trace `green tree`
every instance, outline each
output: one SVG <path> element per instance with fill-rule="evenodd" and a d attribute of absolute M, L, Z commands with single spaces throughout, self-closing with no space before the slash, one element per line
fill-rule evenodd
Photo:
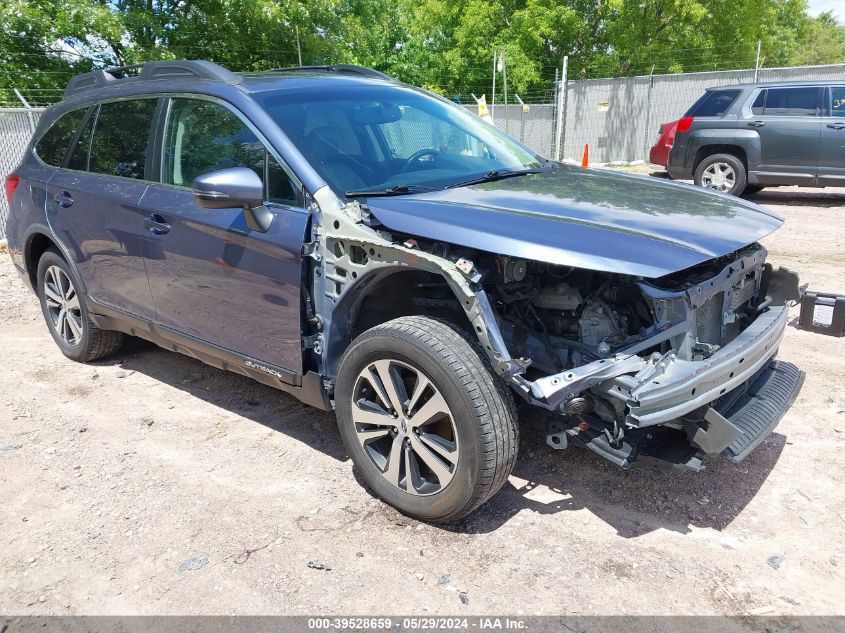
<path fill-rule="evenodd" d="M 839 24 L 833 15 L 828 12 L 820 15 L 808 23 L 804 36 L 794 49 L 789 59 L 790 64 L 799 65 L 828 64 L 845 62 L 845 26 Z"/>

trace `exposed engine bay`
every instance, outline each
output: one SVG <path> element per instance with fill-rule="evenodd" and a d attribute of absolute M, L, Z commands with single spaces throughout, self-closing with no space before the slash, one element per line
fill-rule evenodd
<path fill-rule="evenodd" d="M 564 449 L 572 442 L 584 445 L 624 468 L 645 457 L 678 468 L 701 470 L 700 453 L 721 454 L 738 462 L 772 431 L 800 387 L 804 375 L 795 366 L 773 360 L 786 326 L 789 299 L 797 298 L 797 276 L 782 269 L 776 272 L 766 262 L 766 251 L 758 242 L 658 278 L 588 269 L 493 253 L 378 229 L 376 241 L 366 237 L 366 220 L 341 239 L 327 238 L 316 256 L 325 255 L 325 273 L 316 286 L 335 307 L 333 325 L 354 324 L 349 337 L 392 318 L 413 314 L 437 317 L 474 331 L 494 370 L 534 412 L 545 416 L 547 444 Z M 314 345 L 332 363 L 331 346 L 323 353 L 319 332 Z M 368 284 L 379 289 L 369 294 Z M 367 284 L 354 283 L 363 276 Z"/>

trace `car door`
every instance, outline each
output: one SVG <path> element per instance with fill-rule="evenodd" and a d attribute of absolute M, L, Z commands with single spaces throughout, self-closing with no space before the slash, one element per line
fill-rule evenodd
<path fill-rule="evenodd" d="M 46 210 L 49 224 L 67 250 L 82 278 L 87 293 L 95 302 L 146 319 L 154 317 L 154 307 L 143 259 L 142 244 L 142 216 L 138 204 L 148 184 L 147 178 L 151 163 L 147 158 L 153 121 L 158 101 L 154 98 L 107 102 L 92 108 L 72 144 L 62 168 L 56 171 L 48 183 Z"/>
<path fill-rule="evenodd" d="M 756 169 L 750 164 L 750 169 L 756 171 L 760 184 L 815 184 L 819 155 L 819 143 L 821 131 L 821 95 L 824 89 L 817 86 L 770 87 L 760 91 L 753 102 L 750 114 L 746 113 L 745 126 L 756 130 L 760 140 L 760 159 Z"/>
<path fill-rule="evenodd" d="M 826 92 L 825 107 L 822 119 L 821 134 L 818 168 L 818 184 L 822 186 L 845 186 L 845 82 L 844 84 L 829 86 Z"/>
<path fill-rule="evenodd" d="M 257 131 L 244 116 L 226 104 L 208 98 L 169 98 L 160 136 L 160 183 L 148 187 L 141 201 L 147 227 L 144 250 L 148 276 L 156 307 L 156 322 L 163 327 L 239 355 L 294 372 L 301 373 L 300 293 L 302 272 L 301 253 L 308 213 L 303 207 L 302 186 L 287 168 L 270 152 Z M 205 173 L 237 165 L 252 168 L 264 181 L 266 206 L 274 216 L 267 232 L 249 229 L 243 208 L 205 209 L 198 204 L 191 189 L 193 179 Z"/>

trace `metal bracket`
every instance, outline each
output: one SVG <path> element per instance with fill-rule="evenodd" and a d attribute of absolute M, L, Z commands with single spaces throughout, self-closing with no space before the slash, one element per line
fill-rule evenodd
<path fill-rule="evenodd" d="M 310 257 L 318 262 L 322 260 L 322 254 L 320 250 L 319 242 L 315 241 L 313 242 L 309 242 L 303 243 L 301 253 L 303 257 Z"/>
<path fill-rule="evenodd" d="M 302 343 L 303 349 L 313 349 L 315 353 L 320 354 L 322 351 L 322 345 L 323 337 L 321 332 L 316 334 L 302 337 Z"/>

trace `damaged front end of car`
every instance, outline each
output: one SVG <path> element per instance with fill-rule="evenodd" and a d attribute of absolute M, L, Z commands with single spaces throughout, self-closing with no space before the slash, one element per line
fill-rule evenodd
<path fill-rule="evenodd" d="M 679 469 L 702 470 L 702 452 L 740 461 L 772 431 L 800 389 L 804 374 L 791 364 L 773 360 L 785 330 L 789 301 L 797 299 L 798 278 L 784 268 L 774 272 L 766 262 L 766 250 L 756 242 L 723 256 L 656 278 L 588 269 L 499 254 L 388 229 L 357 202 L 340 205 L 332 195 L 315 195 L 311 243 L 305 246 L 310 257 L 317 325 L 307 338 L 318 357 L 329 395 L 340 354 L 355 332 L 366 301 L 389 275 L 411 272 L 413 290 L 391 316 L 426 313 L 472 329 L 497 374 L 545 418 L 547 443 L 558 450 L 576 442 L 627 469 L 637 460 L 652 460 Z"/>

